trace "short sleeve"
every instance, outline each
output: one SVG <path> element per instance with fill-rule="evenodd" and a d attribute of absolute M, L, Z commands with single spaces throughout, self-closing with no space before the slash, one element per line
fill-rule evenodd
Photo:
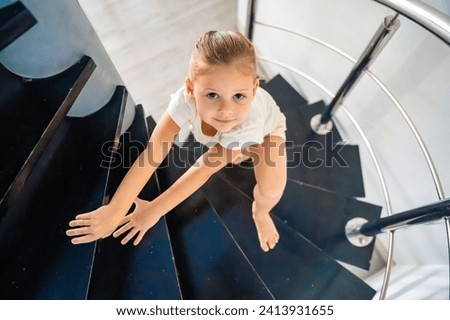
<path fill-rule="evenodd" d="M 179 89 L 176 93 L 172 94 L 167 110 L 169 115 L 180 128 L 184 127 L 189 123 L 191 123 L 195 116 L 195 109 L 187 102 L 185 94 L 185 86 Z"/>

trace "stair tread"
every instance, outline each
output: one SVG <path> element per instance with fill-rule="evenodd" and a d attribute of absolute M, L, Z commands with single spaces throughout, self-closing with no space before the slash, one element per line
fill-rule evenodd
<path fill-rule="evenodd" d="M 212 208 L 204 197 L 200 190 L 199 190 L 179 205 L 167 215 L 168 225 L 172 241 L 175 261 L 178 266 L 179 277 L 184 299 L 272 299 L 272 296 L 249 264 Z M 162 169 L 158 169 L 161 184 L 164 190 L 185 171 L 186 155 L 178 155 L 176 146 L 167 157 L 169 163 L 163 164 Z"/>
<path fill-rule="evenodd" d="M 21 35 L 28 30 L 37 23 L 37 21 L 30 11 L 23 5 L 21 1 L 17 1 L 0 9 L 0 51 L 7 46 L 15 40 Z"/>
<path fill-rule="evenodd" d="M 309 184 L 335 192 L 348 197 L 364 197 L 365 193 L 358 146 L 346 144 L 338 144 L 333 146 L 329 144 L 322 146 L 313 142 L 309 142 L 301 146 L 291 146 L 287 144 L 286 148 L 288 163 L 287 162 L 288 170 L 287 174 L 290 179 Z"/>
<path fill-rule="evenodd" d="M 9 299 L 84 299 L 86 295 L 95 244 L 72 245 L 65 233 L 68 228 L 68 223 L 79 213 L 90 211 L 100 206 L 103 202 L 108 169 L 101 164 L 105 159 L 102 146 L 116 136 L 118 119 L 122 118 L 126 99 L 126 90 L 119 86 L 109 102 L 97 112 L 84 118 L 66 117 L 40 157 L 24 188 L 11 208 L 3 218 L 0 227 L 0 255 L 8 258 L 0 265 L 0 296 Z"/>
<path fill-rule="evenodd" d="M 369 269 L 372 256 L 374 243 L 373 240 L 367 247 L 357 247 L 351 244 L 347 239 L 345 233 L 345 226 L 348 221 L 359 216 L 370 221 L 380 217 L 381 212 L 381 208 L 377 206 L 351 198 L 345 197 L 335 193 L 315 188 L 292 181 L 288 181 L 285 193 L 280 201 L 272 212 L 283 221 L 323 250 L 331 255 L 336 259 L 367 270 Z"/>
<path fill-rule="evenodd" d="M 312 145 L 307 144 L 303 146 L 286 146 L 287 158 L 287 174 L 288 178 L 302 183 L 307 184 L 330 191 L 335 192 L 347 197 L 363 197 L 365 194 L 360 168 L 359 147 L 347 144 L 331 146 L 318 150 Z M 221 174 L 226 174 L 231 181 L 239 182 L 242 190 L 251 196 L 254 184 L 255 183 L 251 161 L 246 161 L 240 164 L 236 165 L 229 164 L 227 168 L 234 168 L 234 171 L 225 171 Z M 196 159 L 206 150 L 204 146 L 197 142 L 193 141 L 187 141 L 182 147 L 191 151 Z M 309 158 L 304 155 L 309 153 Z"/>
<path fill-rule="evenodd" d="M 288 179 L 286 187 L 282 198 L 272 211 L 276 215 L 282 220 L 316 245 L 337 259 L 365 269 L 369 269 L 371 256 L 373 251 L 373 243 L 365 247 L 356 247 L 350 244 L 345 236 L 345 224 L 354 217 L 362 217 L 370 221 L 381 216 L 381 207 L 374 205 L 324 189 L 319 188 Z M 217 175 L 251 199 L 253 198 L 253 189 L 256 182 L 252 169 L 235 166 L 220 171 Z"/>
<path fill-rule="evenodd" d="M 116 300 L 121 299 L 160 299 L 165 300 L 182 299 L 175 267 L 165 218 L 163 218 L 150 230 L 146 234 L 138 246 L 134 246 L 130 243 L 124 246 L 120 244 L 120 239 L 115 239 L 111 237 L 102 240 L 98 243 L 94 261 L 89 289 L 88 299 Z M 112 163 L 114 167 L 108 179 L 108 193 L 113 194 L 128 170 L 141 152 L 145 149 L 148 139 L 148 130 L 142 106 L 138 105 L 136 109 L 135 117 L 131 126 L 121 137 L 121 141 L 116 158 Z M 149 181 L 139 196 L 142 200 L 152 200 L 159 195 L 156 173 Z M 153 123 L 150 132 L 154 127 Z"/>
<path fill-rule="evenodd" d="M 333 145 L 343 140 L 336 127 L 333 125 L 332 131 L 324 135 L 317 134 L 312 129 L 310 123 L 312 117 L 323 112 L 327 108 L 322 100 L 311 104 L 299 106 L 291 109 L 287 112 L 284 113 L 286 117 L 286 124 L 288 129 L 286 136 L 287 141 L 296 145 L 302 145 L 308 142 L 316 141 L 322 145 L 324 145 L 331 142 Z"/>
<path fill-rule="evenodd" d="M 277 75 L 266 83 L 262 84 L 262 87 L 270 93 L 286 117 L 287 128 L 289 129 L 286 135 L 287 141 L 291 142 L 297 145 L 301 145 L 309 141 L 317 141 L 322 143 L 326 135 L 316 134 L 311 128 L 310 124 L 311 118 L 317 114 L 320 114 L 327 108 L 322 100 L 314 103 L 308 103 L 281 75 Z M 334 126 L 330 134 L 329 132 L 327 139 L 336 143 L 342 140 L 341 136 Z"/>
<path fill-rule="evenodd" d="M 283 113 L 288 112 L 301 106 L 308 104 L 308 101 L 297 92 L 282 76 L 278 74 L 267 82 L 261 82 L 260 85 L 261 87 L 271 93 L 272 96 L 275 100 Z"/>
<path fill-rule="evenodd" d="M 0 143 L 6 152 L 0 161 L 0 170 L 2 177 L 0 184 L 0 201 L 1 209 L 0 216 L 5 213 L 8 207 L 20 191 L 33 167 L 48 142 L 60 124 L 95 68 L 95 64 L 89 57 L 85 56 L 61 73 L 47 78 L 39 79 L 25 79 L 12 73 L 0 64 L 0 96 L 2 97 L 0 105 L 0 124 L 2 131 L 0 138 Z"/>
<path fill-rule="evenodd" d="M 220 182 L 218 177 L 213 176 L 202 188 L 210 202 L 235 238 L 244 253 L 276 299 L 305 299 L 309 300 L 324 299 L 371 299 L 375 293 L 374 290 L 339 264 L 335 260 L 274 216 L 274 221 L 280 234 L 280 240 L 275 249 L 265 253 L 260 249 L 255 227 L 251 217 L 251 201 L 245 197 L 235 189 Z"/>
<path fill-rule="evenodd" d="M 312 117 L 323 112 L 326 108 L 324 102 L 320 101 L 310 104 L 302 103 L 302 98 L 288 82 L 278 74 L 264 86 L 273 97 L 284 113 L 286 117 L 287 130 L 286 135 L 286 144 L 290 169 L 288 173 L 290 178 L 303 182 L 311 184 L 349 196 L 363 197 L 365 194 L 358 147 L 342 143 L 342 138 L 334 125 L 332 131 L 324 135 L 317 134 L 311 129 L 310 122 Z"/>

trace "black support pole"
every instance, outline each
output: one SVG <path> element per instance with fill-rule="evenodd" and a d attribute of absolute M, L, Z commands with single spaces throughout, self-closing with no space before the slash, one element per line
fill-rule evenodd
<path fill-rule="evenodd" d="M 326 133 L 322 127 L 330 122 L 334 109 L 340 105 L 345 97 L 354 86 L 360 78 L 364 70 L 370 66 L 370 65 L 392 36 L 401 24 L 397 18 L 398 14 L 394 16 L 387 16 L 365 49 L 361 56 L 332 100 L 320 117 L 320 121 L 313 120 L 311 123 L 312 129 L 316 132 L 322 134 Z"/>
<path fill-rule="evenodd" d="M 409 226 L 418 225 L 440 220 L 441 219 L 450 217 L 450 198 L 430 205 L 407 211 L 378 219 L 364 224 L 359 230 L 360 233 L 365 236 L 374 236 L 380 233 L 394 230 Z"/>

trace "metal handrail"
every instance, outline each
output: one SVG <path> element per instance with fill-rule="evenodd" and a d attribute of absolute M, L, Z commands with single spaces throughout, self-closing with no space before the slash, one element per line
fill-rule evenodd
<path fill-rule="evenodd" d="M 390 216 L 377 219 L 363 224 L 353 230 L 353 235 L 359 234 L 366 237 L 373 237 L 383 232 L 387 232 L 403 228 L 436 221 L 450 217 L 450 199 L 446 199 L 436 203 L 403 212 Z M 352 234 L 351 230 L 348 234 Z"/>
<path fill-rule="evenodd" d="M 356 120 L 346 108 L 343 104 L 341 108 L 347 115 L 357 129 L 365 144 L 374 163 L 381 185 L 386 206 L 387 216 L 392 215 L 392 210 L 390 198 L 383 172 L 371 144 Z M 299 70 L 287 64 L 262 56 L 258 56 L 258 60 L 275 64 L 288 70 L 304 78 L 316 86 L 331 98 L 335 96 L 330 89 L 326 88 L 326 86 Z M 394 231 L 389 233 L 388 248 L 388 254 L 386 264 L 386 268 L 380 293 L 380 299 L 385 299 L 393 262 L 394 240 Z"/>
<path fill-rule="evenodd" d="M 392 92 L 385 86 L 383 82 L 374 75 L 368 68 L 363 71 L 374 81 L 393 103 L 407 123 L 415 138 L 423 154 L 433 180 L 438 197 L 441 200 L 446 198 L 440 179 L 433 161 L 424 141 L 405 109 L 396 98 Z M 326 42 L 311 36 L 299 32 L 294 30 L 257 21 L 253 21 L 257 24 L 267 27 L 276 29 L 296 35 L 312 41 L 329 49 L 337 53 L 345 58 L 349 61 L 356 64 L 357 60 L 350 56 L 350 55 Z M 276 64 L 297 74 L 306 79 L 324 92 L 334 100 L 335 95 L 327 88 L 312 77 L 297 69 L 289 66 L 285 64 L 266 57 L 259 57 L 260 60 L 268 61 L 268 62 Z"/>
<path fill-rule="evenodd" d="M 400 24 L 399 20 L 397 20 L 398 14 L 394 16 L 389 16 L 384 19 L 384 21 L 375 34 L 360 57 L 352 70 L 338 91 L 336 95 L 321 116 L 319 126 L 327 123 L 331 120 L 332 112 L 336 106 L 337 108 L 349 92 L 354 86 L 360 78 L 363 71 L 368 68 L 375 58 L 379 53 L 393 34 L 399 28 Z M 316 131 L 319 128 L 312 128 Z"/>
<path fill-rule="evenodd" d="M 416 22 L 426 29 L 434 34 L 448 44 L 450 44 L 450 18 L 441 12 L 420 1 L 414 0 L 373 0 L 388 7 Z"/>
<path fill-rule="evenodd" d="M 346 114 L 358 131 L 364 142 L 371 156 L 378 174 L 383 192 L 385 200 L 387 215 L 390 216 L 392 215 L 392 211 L 391 202 L 384 175 L 378 160 L 374 151 L 369 141 L 364 132 L 356 120 L 346 108 L 342 105 L 342 109 Z M 393 264 L 394 242 L 394 236 L 395 230 L 389 232 L 388 248 L 388 252 L 386 264 L 386 268 L 384 274 L 382 285 L 380 291 L 380 299 L 383 300 L 386 298 L 387 290 L 389 282 Z"/>
<path fill-rule="evenodd" d="M 422 3 L 408 0 L 397 1 L 393 0 L 374 0 L 391 8 L 414 21 L 437 36 L 448 44 L 450 44 L 450 19 L 446 16 L 438 11 Z M 394 103 L 406 121 L 413 133 L 424 155 L 429 168 L 440 200 L 445 198 L 444 192 L 438 175 L 435 166 L 423 140 L 408 115 L 400 104 L 379 79 L 368 70 L 366 68 L 365 72 L 375 81 Z M 333 94 L 323 85 L 316 80 L 291 66 L 268 58 L 261 59 L 274 63 L 291 70 L 310 81 L 331 97 L 334 98 Z M 388 260 L 381 292 L 381 299 L 384 299 L 386 286 L 389 280 L 391 260 L 393 248 L 393 240 L 394 230 L 389 230 L 390 237 L 389 242 Z M 351 57 L 338 49 L 318 39 L 306 35 L 300 34 L 296 31 L 285 29 L 284 31 L 294 33 L 309 39 L 325 46 L 340 54 L 349 60 L 355 62 Z M 450 217 L 444 217 L 447 231 L 449 256 L 450 256 Z M 260 24 L 281 29 L 285 28 L 272 26 L 259 22 L 253 21 Z M 376 158 L 373 159 L 377 163 Z M 390 209 L 388 214 L 391 214 Z M 383 180 L 382 176 L 379 177 Z"/>

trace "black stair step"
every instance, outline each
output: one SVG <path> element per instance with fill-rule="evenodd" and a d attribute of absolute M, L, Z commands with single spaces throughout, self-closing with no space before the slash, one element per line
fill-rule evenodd
<path fill-rule="evenodd" d="M 281 75 L 277 75 L 271 79 L 267 82 L 261 82 L 260 86 L 270 93 L 277 103 L 283 113 L 288 112 L 292 110 L 296 110 L 300 107 L 304 105 L 308 104 L 308 101 L 297 92 Z"/>
<path fill-rule="evenodd" d="M 326 143 L 325 145 L 321 145 L 314 142 L 309 142 L 301 146 L 286 144 L 288 173 L 288 177 L 292 179 L 332 191 L 336 192 L 349 197 L 364 197 L 365 193 L 359 151 L 359 147 L 355 145 Z"/>
<path fill-rule="evenodd" d="M 0 267 L 0 298 L 5 299 L 82 299 L 86 297 L 94 250 L 94 244 L 72 245 L 65 233 L 69 222 L 76 214 L 91 211 L 103 204 L 108 172 L 108 163 L 110 152 L 108 142 L 119 138 L 120 132 L 118 122 L 123 116 L 127 97 L 127 93 L 124 87 L 118 87 L 107 105 L 92 115 L 82 118 L 66 117 L 50 141 L 31 174 L 22 192 L 2 220 L 0 226 L 0 256 L 3 257 Z"/>
<path fill-rule="evenodd" d="M 326 108 L 326 107 L 323 101 L 319 101 L 312 104 L 300 106 L 296 108 L 292 108 L 288 111 L 284 113 L 286 117 L 286 123 L 288 130 L 286 134 L 286 140 L 290 143 L 296 145 L 301 145 L 313 142 L 319 145 L 324 146 L 328 144 L 334 145 L 342 141 L 342 139 L 335 125 L 333 126 L 332 131 L 324 135 L 317 134 L 312 129 L 310 123 L 312 117 L 323 112 Z"/>
<path fill-rule="evenodd" d="M 310 122 L 312 117 L 323 112 L 327 108 L 322 100 L 312 104 L 302 103 L 303 99 L 288 82 L 278 75 L 263 86 L 275 99 L 285 114 L 287 123 L 286 144 L 288 155 L 289 176 L 293 179 L 340 193 L 347 196 L 363 197 L 365 194 L 358 147 L 343 143 L 340 135 L 335 125 L 330 133 L 323 135 L 316 134 L 311 128 Z"/>
<path fill-rule="evenodd" d="M 347 239 L 345 235 L 345 227 L 348 221 L 357 217 L 361 217 L 371 221 L 380 217 L 381 212 L 381 208 L 377 206 L 351 198 L 341 196 L 335 193 L 317 189 L 294 181 L 288 181 L 286 189 L 281 200 L 273 210 L 273 213 L 283 221 L 316 245 L 328 253 L 336 259 L 367 270 L 369 269 L 373 251 L 374 243 L 364 247 L 357 247 L 351 244 Z"/>
<path fill-rule="evenodd" d="M 126 245 L 121 245 L 119 240 L 111 237 L 98 241 L 89 288 L 88 299 L 116 300 L 125 299 L 151 299 L 166 300 L 181 299 L 181 294 L 179 286 L 165 218 L 163 218 L 146 234 L 138 246 L 134 246 L 130 243 Z M 138 105 L 133 123 L 130 127 L 121 137 L 119 147 L 111 164 L 113 168 L 108 179 L 108 194 L 112 195 L 131 166 L 140 153 L 145 149 L 148 139 L 148 130 L 142 106 Z M 150 201 L 159 195 L 156 172 L 138 197 Z M 150 132 L 154 127 L 153 123 Z"/>
<path fill-rule="evenodd" d="M 329 299 L 372 299 L 376 292 L 360 279 L 348 271 L 327 254 L 273 215 L 274 221 L 280 234 L 280 240 L 275 249 L 265 253 L 260 248 L 255 226 L 251 217 L 251 201 L 234 188 L 221 182 L 219 177 L 213 176 L 202 188 L 208 200 L 220 216 L 248 259 L 276 299 L 304 299 L 308 300 Z"/>
<path fill-rule="evenodd" d="M 37 21 L 30 11 L 19 1 L 18 1 L 0 9 L 0 51 L 37 23 Z"/>
<path fill-rule="evenodd" d="M 0 64 L 0 126 L 1 130 L 0 141 L 4 153 L 0 161 L 0 173 L 2 178 L 0 182 L 0 217 L 6 212 L 20 192 L 40 155 L 73 104 L 95 68 L 95 64 L 91 58 L 84 56 L 80 60 L 63 72 L 57 75 L 41 79 L 26 79 L 12 73 Z"/>
<path fill-rule="evenodd" d="M 288 179 L 286 187 L 282 198 L 272 212 L 282 220 L 317 246 L 337 259 L 365 269 L 369 269 L 373 248 L 373 243 L 363 248 L 352 246 L 345 236 L 345 224 L 354 217 L 362 217 L 370 221 L 380 216 L 382 208 L 344 195 Z M 253 189 L 256 182 L 253 170 L 239 166 L 233 166 L 222 170 L 218 173 L 219 177 L 237 189 L 249 199 L 253 199 Z"/>
<path fill-rule="evenodd" d="M 323 148 L 314 143 L 309 143 L 299 146 L 295 146 L 287 144 L 286 148 L 287 154 L 287 172 L 288 178 L 303 183 L 312 185 L 324 189 L 335 192 L 348 197 L 364 197 L 365 193 L 363 184 L 359 154 L 359 147 L 345 144 L 339 144 L 332 146 L 328 144 Z M 229 174 L 229 179 L 233 180 L 239 184 L 243 182 L 241 189 L 248 194 L 252 194 L 253 186 L 255 182 L 253 172 L 253 165 L 251 161 L 245 161 L 237 165 L 228 164 L 227 168 L 234 168 L 234 171 L 223 171 Z M 201 156 L 208 149 L 198 142 L 193 141 L 192 134 L 189 139 L 182 147 L 192 152 L 195 159 Z"/>
<path fill-rule="evenodd" d="M 246 259 L 208 202 L 204 197 L 200 190 L 199 190 L 166 215 L 172 242 L 175 260 L 178 267 L 180 283 L 184 299 L 205 299 L 212 300 L 218 299 L 222 300 L 235 299 L 272 299 L 272 296 Z M 158 171 L 163 190 L 167 188 L 186 171 L 188 154 L 181 149 L 181 156 L 175 146 L 170 153 L 165 164 Z"/>
<path fill-rule="evenodd" d="M 316 141 L 321 142 L 325 139 L 324 135 L 316 134 L 311 128 L 310 124 L 311 118 L 315 115 L 323 112 L 327 106 L 321 101 L 311 104 L 310 104 L 280 75 L 278 75 L 266 83 L 262 83 L 261 87 L 268 91 L 272 96 L 286 117 L 287 126 L 288 130 L 286 140 L 299 146 L 309 141 Z M 328 140 L 336 143 L 342 140 L 335 127 L 333 129 L 329 134 Z"/>

